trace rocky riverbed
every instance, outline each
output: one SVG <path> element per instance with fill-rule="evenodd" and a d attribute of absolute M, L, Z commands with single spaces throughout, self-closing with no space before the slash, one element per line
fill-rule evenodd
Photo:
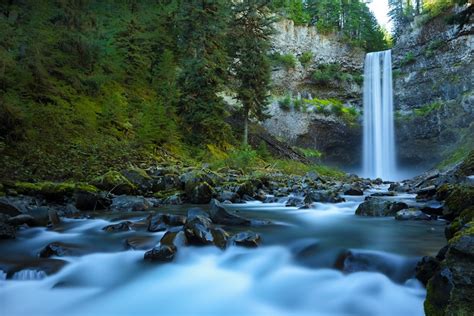
<path fill-rule="evenodd" d="M 233 170 L 217 172 L 161 166 L 147 169 L 132 168 L 119 172 L 111 171 L 89 183 L 3 183 L 0 201 L 0 293 L 4 300 L 4 308 L 8 315 L 38 314 L 65 314 L 92 315 L 108 313 L 151 314 L 158 300 L 162 314 L 205 312 L 210 314 L 229 313 L 305 313 L 372 315 L 415 315 L 443 313 L 454 315 L 471 313 L 473 304 L 473 223 L 474 187 L 472 181 L 473 168 L 472 155 L 465 162 L 441 173 L 435 171 L 407 181 L 392 183 L 349 176 L 337 180 L 311 173 L 301 177 L 273 174 L 248 176 Z M 184 294 L 188 299 L 178 301 Z"/>

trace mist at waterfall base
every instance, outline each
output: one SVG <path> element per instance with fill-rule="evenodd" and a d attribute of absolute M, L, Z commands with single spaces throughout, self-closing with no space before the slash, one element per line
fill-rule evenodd
<path fill-rule="evenodd" d="M 251 228 L 262 235 L 263 245 L 255 249 L 232 247 L 224 251 L 213 247 L 181 247 L 174 262 L 166 264 L 150 264 L 143 261 L 144 250 L 123 250 L 123 240 L 141 233 L 158 241 L 164 233 L 136 232 L 130 231 L 110 234 L 101 229 L 111 221 L 100 219 L 64 220 L 62 229 L 55 231 L 43 228 L 34 228 L 20 231 L 16 241 L 6 241 L 0 245 L 0 253 L 9 253 L 8 258 L 0 259 L 0 269 L 4 260 L 11 263 L 22 259 L 22 270 L 5 280 L 6 275 L 0 272 L 0 310 L 2 315 L 49 315 L 229 315 L 423 315 L 423 301 L 426 293 L 422 285 L 412 277 L 414 266 L 421 256 L 435 254 L 444 242 L 442 224 L 436 222 L 400 222 L 384 218 L 371 219 L 353 216 L 355 209 L 365 197 L 347 197 L 347 202 L 332 204 L 318 202 L 315 209 L 304 210 L 285 206 L 287 198 L 283 198 L 277 203 L 263 204 L 259 202 L 226 206 L 231 210 L 240 210 L 239 214 L 252 218 L 271 220 L 275 225 Z M 82 249 L 89 249 L 90 254 L 77 257 L 70 256 L 59 258 L 68 262 L 60 271 L 47 277 L 30 266 L 26 262 L 38 260 L 37 253 L 47 244 L 55 241 L 75 244 Z M 335 269 L 334 264 L 341 253 L 348 248 L 355 256 L 348 273 Z M 175 206 L 170 212 L 185 214 L 187 206 Z M 423 240 L 417 238 L 423 232 Z"/>

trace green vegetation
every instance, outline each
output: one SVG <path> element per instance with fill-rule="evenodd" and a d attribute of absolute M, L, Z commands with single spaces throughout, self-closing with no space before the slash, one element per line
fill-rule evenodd
<path fill-rule="evenodd" d="M 304 66 L 302 67 L 306 67 L 310 65 L 313 59 L 313 53 L 310 51 L 305 51 L 307 52 L 303 52 L 299 58 L 300 63 Z"/>
<path fill-rule="evenodd" d="M 440 101 L 429 104 L 428 104 L 416 109 L 414 109 L 414 114 L 417 116 L 426 116 L 435 111 L 440 110 L 443 105 Z"/>
<path fill-rule="evenodd" d="M 277 53 L 270 56 L 274 65 L 281 66 L 282 66 L 287 70 L 294 69 L 296 66 L 296 58 L 294 55 L 290 53 L 286 54 L 281 54 Z"/>
<path fill-rule="evenodd" d="M 323 34 L 338 33 L 343 41 L 355 46 L 361 47 L 368 51 L 377 51 L 387 49 L 390 44 L 383 29 L 378 25 L 376 20 L 364 1 L 360 0 L 347 1 L 333 0 L 278 0 L 272 2 L 273 7 L 285 17 L 294 21 L 296 25 L 313 25 Z"/>
<path fill-rule="evenodd" d="M 290 111 L 291 109 L 292 99 L 290 95 L 286 95 L 282 100 L 281 98 L 278 102 L 280 109 L 282 109 L 284 111 Z"/>
<path fill-rule="evenodd" d="M 416 59 L 413 53 L 412 52 L 408 52 L 403 58 L 400 62 L 401 67 L 402 66 L 405 66 L 410 64 L 414 62 L 415 62 Z"/>
<path fill-rule="evenodd" d="M 320 151 L 308 148 L 304 148 L 296 147 L 294 149 L 299 152 L 307 158 L 314 158 L 318 159 L 322 157 L 322 153 Z"/>
<path fill-rule="evenodd" d="M 427 48 L 425 52 L 425 56 L 428 57 L 433 57 L 435 54 L 437 50 L 438 50 L 445 45 L 445 42 L 442 40 L 437 39 L 439 40 L 434 40 L 428 44 Z"/>
<path fill-rule="evenodd" d="M 317 69 L 312 73 L 311 78 L 315 84 L 328 87 L 332 84 L 345 83 L 349 83 L 354 82 L 359 85 L 363 85 L 363 75 L 359 73 L 353 72 L 348 72 L 343 70 L 339 64 L 330 63 L 332 64 L 323 64 L 319 65 Z"/>

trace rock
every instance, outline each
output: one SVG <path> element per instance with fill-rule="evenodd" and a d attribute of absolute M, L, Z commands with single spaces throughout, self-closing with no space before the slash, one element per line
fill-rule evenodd
<path fill-rule="evenodd" d="M 246 226 L 251 224 L 250 220 L 234 214 L 232 214 L 226 211 L 217 200 L 213 199 L 211 203 L 210 217 L 213 222 L 217 224 L 228 225 L 242 225 Z"/>
<path fill-rule="evenodd" d="M 78 210 L 89 211 L 95 210 L 99 210 L 107 208 L 111 203 L 110 199 L 105 198 L 98 193 L 92 192 L 87 192 L 81 191 L 77 192 L 73 195 L 74 205 Z"/>
<path fill-rule="evenodd" d="M 60 223 L 60 219 L 58 213 L 54 210 L 49 210 L 48 213 L 49 222 L 54 226 L 52 227 L 59 225 Z"/>
<path fill-rule="evenodd" d="M 445 202 L 445 206 L 443 212 L 443 216 L 449 220 L 451 220 L 460 215 L 463 210 L 468 208 L 474 205 L 474 186 L 464 185 L 455 185 L 447 197 Z"/>
<path fill-rule="evenodd" d="M 43 182 L 37 183 L 17 182 L 15 184 L 15 188 L 19 193 L 27 195 L 36 196 L 40 196 L 45 199 L 49 201 L 64 202 L 66 198 L 73 196 L 74 193 L 79 192 L 89 192 L 94 193 L 99 192 L 95 186 L 84 183 L 57 182 Z"/>
<path fill-rule="evenodd" d="M 240 246 L 253 248 L 258 247 L 259 243 L 260 245 L 261 239 L 260 235 L 251 231 L 247 231 L 245 232 L 241 232 L 234 235 L 230 238 L 228 243 L 231 245 L 235 245 Z"/>
<path fill-rule="evenodd" d="M 256 188 L 252 181 L 247 181 L 238 186 L 237 193 L 240 197 L 243 197 L 245 195 L 249 196 L 253 196 L 255 194 Z"/>
<path fill-rule="evenodd" d="M 433 185 L 429 185 L 431 186 L 424 187 L 420 189 L 416 192 L 417 194 L 416 199 L 419 200 L 427 200 L 432 198 L 435 196 L 436 192 L 437 191 L 435 186 Z"/>
<path fill-rule="evenodd" d="M 372 198 L 366 201 L 365 201 L 359 205 L 357 209 L 355 214 L 361 216 L 394 216 L 400 210 L 408 208 L 407 204 L 400 202 L 391 202 L 383 199 L 377 198 Z"/>
<path fill-rule="evenodd" d="M 306 204 L 310 204 L 315 202 L 330 203 L 336 203 L 343 202 L 346 200 L 342 198 L 341 198 L 337 192 L 336 191 L 326 190 L 314 190 L 307 193 L 304 199 L 304 203 Z"/>
<path fill-rule="evenodd" d="M 38 226 L 39 226 L 39 224 L 37 220 L 35 218 L 30 215 L 26 214 L 22 214 L 9 218 L 7 221 L 7 223 L 13 226 L 19 226 L 25 224 L 31 227 Z"/>
<path fill-rule="evenodd" d="M 197 204 L 206 204 L 210 202 L 214 194 L 214 190 L 207 182 L 203 182 L 198 184 L 192 189 L 190 193 L 187 193 L 187 197 L 190 203 Z"/>
<path fill-rule="evenodd" d="M 154 262 L 171 262 L 174 258 L 177 251 L 176 247 L 172 245 L 161 245 L 158 247 L 156 247 L 151 250 L 147 251 L 144 255 L 144 260 Z"/>
<path fill-rule="evenodd" d="M 155 238 L 151 236 L 134 236 L 128 238 L 124 241 L 126 250 L 127 249 L 142 250 L 150 249 L 150 248 L 155 246 L 156 242 Z"/>
<path fill-rule="evenodd" d="M 259 189 L 256 194 L 255 197 L 256 200 L 263 202 L 267 199 L 267 194 L 261 189 Z"/>
<path fill-rule="evenodd" d="M 216 199 L 220 202 L 229 201 L 233 203 L 237 200 L 238 196 L 236 193 L 229 191 L 223 191 L 218 194 Z"/>
<path fill-rule="evenodd" d="M 124 176 L 120 172 L 114 171 L 110 171 L 100 177 L 94 179 L 93 184 L 100 189 L 105 190 L 111 193 L 119 195 L 128 194 L 133 193 L 136 189 L 135 185 L 134 185 Z"/>
<path fill-rule="evenodd" d="M 163 204 L 174 205 L 182 205 L 183 203 L 182 199 L 181 198 L 180 194 L 174 194 L 168 197 L 163 200 Z"/>
<path fill-rule="evenodd" d="M 188 218 L 186 224 L 184 228 L 185 234 L 188 240 L 191 244 L 200 245 L 208 245 L 213 244 L 214 240 L 211 231 L 210 232 L 211 221 L 207 214 L 203 215 L 193 211 L 191 217 L 188 210 Z"/>
<path fill-rule="evenodd" d="M 304 205 L 303 199 L 302 198 L 294 197 L 290 197 L 287 202 L 286 201 L 285 207 L 300 207 Z"/>
<path fill-rule="evenodd" d="M 77 245 L 70 244 L 59 242 L 53 242 L 44 247 L 40 252 L 39 255 L 40 258 L 48 258 L 54 256 L 62 257 L 65 256 L 77 256 L 81 254 Z"/>
<path fill-rule="evenodd" d="M 416 278 L 426 286 L 429 279 L 431 279 L 439 269 L 440 265 L 440 261 L 436 258 L 429 256 L 424 256 L 418 263 L 415 269 L 415 272 Z"/>
<path fill-rule="evenodd" d="M 449 240 L 454 237 L 455 234 L 462 229 L 465 228 L 465 225 L 472 221 L 474 221 L 474 206 L 472 206 L 462 211 L 460 215 L 453 220 L 450 224 L 445 227 L 445 235 L 447 240 Z"/>
<path fill-rule="evenodd" d="M 129 221 L 126 221 L 122 222 L 115 224 L 107 225 L 101 229 L 107 232 L 118 232 L 129 231 L 131 230 L 130 225 L 133 224 Z"/>
<path fill-rule="evenodd" d="M 159 214 L 159 215 L 151 219 L 150 223 L 148 227 L 148 231 L 153 232 L 163 231 L 167 229 L 169 225 L 170 226 L 181 226 L 185 225 L 186 221 L 186 217 L 184 216 L 179 215 L 163 214 Z"/>
<path fill-rule="evenodd" d="M 5 239 L 15 239 L 16 237 L 16 229 L 11 225 L 7 223 L 0 221 L 0 240 Z"/>
<path fill-rule="evenodd" d="M 176 228 L 167 231 L 163 236 L 160 241 L 160 245 L 164 245 L 171 246 L 179 247 L 187 245 L 188 243 L 185 233 L 180 229 Z"/>
<path fill-rule="evenodd" d="M 363 191 L 361 189 L 352 187 L 352 188 L 349 189 L 344 192 L 345 195 L 357 196 L 361 196 L 363 195 Z"/>
<path fill-rule="evenodd" d="M 226 248 L 229 237 L 229 235 L 224 229 L 220 228 L 212 228 L 211 231 L 213 237 L 214 243 L 216 246 L 222 249 L 224 249 Z"/>
<path fill-rule="evenodd" d="M 8 198 L 0 198 L 0 214 L 5 214 L 11 216 L 16 216 L 22 214 L 22 213 L 18 207 L 7 199 Z"/>
<path fill-rule="evenodd" d="M 424 213 L 419 210 L 412 208 L 408 208 L 410 209 L 405 209 L 401 210 L 396 213 L 395 218 L 397 220 L 430 220 L 431 218 L 430 216 Z"/>
<path fill-rule="evenodd" d="M 371 194 L 370 196 L 373 197 L 379 197 L 392 196 L 396 196 L 396 192 L 392 191 L 387 191 L 389 192 L 376 192 Z"/>
<path fill-rule="evenodd" d="M 49 220 L 49 214 L 53 209 L 46 207 L 41 207 L 33 207 L 29 209 L 27 214 L 32 216 L 33 217 L 34 217 L 38 224 L 39 225 L 45 226 L 48 224 Z"/>
<path fill-rule="evenodd" d="M 152 207 L 152 204 L 145 198 L 141 196 L 130 196 L 122 195 L 116 197 L 112 199 L 112 204 L 110 207 L 112 211 L 121 212 L 140 211 L 144 211 Z"/>
<path fill-rule="evenodd" d="M 131 167 L 121 171 L 121 174 L 135 187 L 142 192 L 146 193 L 146 192 L 151 190 L 153 185 L 152 183 L 152 179 L 146 172 L 146 171 L 137 167 Z"/>

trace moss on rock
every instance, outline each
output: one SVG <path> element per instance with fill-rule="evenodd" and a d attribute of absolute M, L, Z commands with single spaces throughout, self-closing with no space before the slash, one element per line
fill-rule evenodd
<path fill-rule="evenodd" d="M 14 190 L 21 194 L 32 195 L 41 195 L 49 199 L 58 199 L 62 198 L 66 196 L 72 196 L 76 192 L 82 192 L 97 193 L 98 189 L 94 186 L 86 183 L 81 183 L 63 182 L 59 183 L 51 182 L 40 182 L 36 183 L 22 182 L 16 182 L 14 185 Z"/>
<path fill-rule="evenodd" d="M 462 211 L 468 208 L 474 204 L 474 186 L 464 185 L 456 185 L 446 199 L 445 204 L 445 208 L 443 211 L 443 215 L 447 218 L 451 220 L 460 215 Z"/>
<path fill-rule="evenodd" d="M 110 171 L 105 174 L 93 180 L 93 184 L 100 189 L 109 191 L 116 194 L 130 194 L 136 190 L 136 186 L 129 181 L 126 177 L 119 172 L 115 171 Z"/>

